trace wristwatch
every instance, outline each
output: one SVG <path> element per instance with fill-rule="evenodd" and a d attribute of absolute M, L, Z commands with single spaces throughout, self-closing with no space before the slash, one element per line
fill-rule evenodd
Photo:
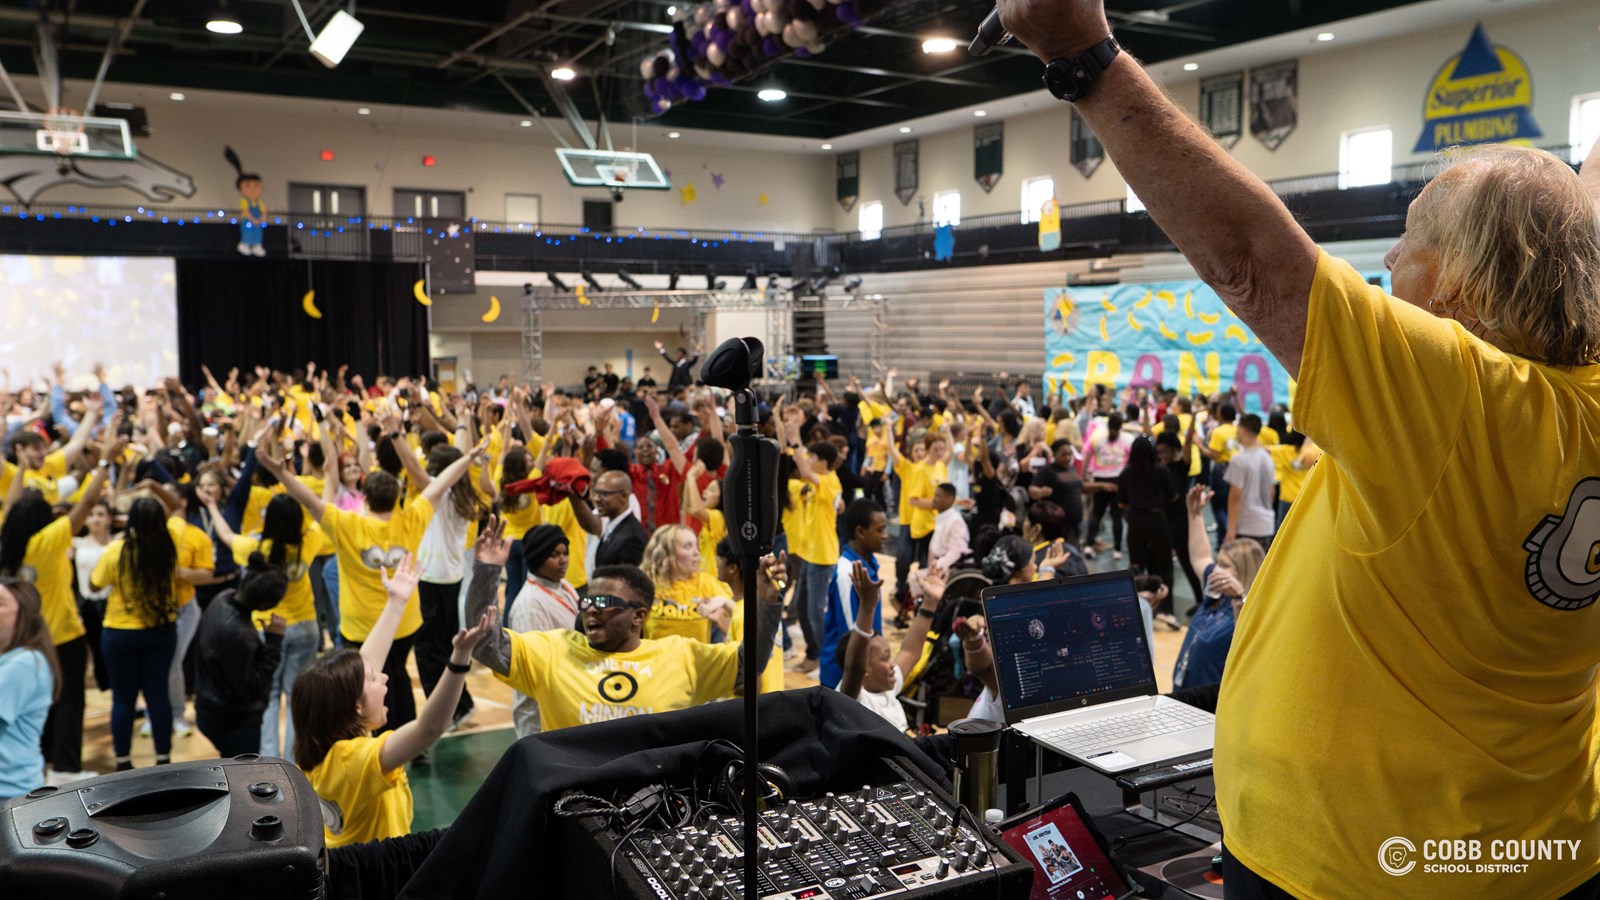
<path fill-rule="evenodd" d="M 1043 82 L 1051 94 L 1064 101 L 1075 102 L 1085 97 L 1099 77 L 1122 50 L 1114 36 L 1109 36 L 1080 56 L 1054 59 L 1046 67 Z"/>

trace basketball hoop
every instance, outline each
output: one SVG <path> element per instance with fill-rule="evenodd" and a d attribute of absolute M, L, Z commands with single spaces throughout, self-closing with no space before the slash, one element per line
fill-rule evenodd
<path fill-rule="evenodd" d="M 86 153 L 89 147 L 85 133 L 85 120 L 78 111 L 68 107 L 54 107 L 43 117 L 42 126 L 37 133 L 38 149 L 43 152 L 50 152 L 64 157 L 76 153 Z"/>

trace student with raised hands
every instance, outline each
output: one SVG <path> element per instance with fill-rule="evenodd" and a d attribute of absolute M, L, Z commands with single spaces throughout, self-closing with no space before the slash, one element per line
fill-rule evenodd
<path fill-rule="evenodd" d="M 943 600 L 944 582 L 942 577 L 931 573 L 923 582 L 923 595 L 897 653 L 892 652 L 888 639 L 874 630 L 882 585 L 858 559 L 852 564 L 851 581 L 861 601 L 842 652 L 843 674 L 837 688 L 841 693 L 858 701 L 902 731 L 909 727 L 905 711 L 898 698 L 905 681 L 921 658 L 929 629 Z"/>
<path fill-rule="evenodd" d="M 456 632 L 446 670 L 416 718 L 390 731 L 381 730 L 390 716 L 384 701 L 390 680 L 384 669 L 397 628 L 413 607 L 419 571 L 415 558 L 408 553 L 399 560 L 392 575 L 380 566 L 378 573 L 385 595 L 384 606 L 360 651 L 345 649 L 322 655 L 299 676 L 290 702 L 295 726 L 294 762 L 304 770 L 322 805 L 326 846 L 333 848 L 409 834 L 414 806 L 404 764 L 427 751 L 448 728 L 476 647 L 494 630 L 500 616 L 492 602 L 480 609 L 472 627 Z"/>
<path fill-rule="evenodd" d="M 269 436 L 258 456 L 261 465 L 282 482 L 287 492 L 305 507 L 333 545 L 337 556 L 341 635 L 346 643 L 358 647 L 368 640 L 385 607 L 384 590 L 378 574 L 384 569 L 396 565 L 402 557 L 416 553 L 434 509 L 484 452 L 483 442 L 448 466 L 402 509 L 398 509 L 400 481 L 380 471 L 367 477 L 365 499 L 366 513 L 349 513 L 327 503 L 284 466 L 274 438 Z M 415 706 L 406 661 L 421 623 L 420 602 L 414 593 L 391 640 L 386 642 L 387 660 L 383 668 L 388 677 L 388 729 L 415 719 Z"/>

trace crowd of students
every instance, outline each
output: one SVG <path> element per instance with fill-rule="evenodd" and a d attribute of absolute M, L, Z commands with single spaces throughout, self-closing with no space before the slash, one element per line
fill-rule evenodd
<path fill-rule="evenodd" d="M 859 700 L 901 729 L 909 724 L 899 696 L 924 652 L 952 575 L 965 570 L 1002 584 L 1085 572 L 1096 553 L 1122 554 L 1122 519 L 1151 620 L 1181 627 L 1170 609 L 1174 551 L 1198 599 L 1173 682 L 1179 687 L 1219 681 L 1234 620 L 1281 511 L 1286 511 L 1317 451 L 1272 413 L 1273 429 L 1221 396 L 1203 403 L 1157 390 L 1034 398 L 1024 380 L 959 397 L 946 381 L 930 392 L 892 370 L 868 389 L 853 377 L 837 390 L 820 378 L 760 403 L 760 430 L 781 444 L 781 535 L 747 599 L 721 507 L 731 401 L 723 392 L 693 385 L 684 349 L 665 387 L 598 376 L 578 391 L 511 383 L 447 393 L 422 379 L 378 377 L 370 386 L 343 369 L 233 371 L 191 391 L 171 378 L 152 390 L 67 391 L 62 370 L 33 410 L 10 396 L 0 555 L 0 798 L 81 776 L 86 674 L 111 691 L 111 735 L 118 770 L 129 768 L 139 698 L 158 764 L 168 762 L 191 694 L 198 728 L 220 754 L 286 754 L 304 768 L 322 799 L 332 846 L 406 833 L 412 816 L 404 767 L 474 712 L 463 677 L 474 658 L 514 689 L 517 735 L 690 706 L 739 694 L 744 665 L 757 666 L 763 692 L 784 689 L 784 650 L 798 670 Z M 998 717 L 998 687 L 981 615 L 951 624 L 977 714 Z M 1208 484 L 1226 493 L 1215 555 L 1203 516 Z M 886 599 L 905 634 L 895 650 L 883 625 Z M 881 555 L 895 557 L 894 594 L 885 597 Z M 742 646 L 745 616 L 757 615 L 757 646 Z M 428 701 L 416 708 L 412 661 Z M 1112 542 L 1098 540 L 1104 514 L 1111 513 Z"/>

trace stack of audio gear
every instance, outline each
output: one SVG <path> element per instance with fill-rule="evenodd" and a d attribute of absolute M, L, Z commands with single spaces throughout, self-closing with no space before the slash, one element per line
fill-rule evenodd
<path fill-rule="evenodd" d="M 791 798 L 763 811 L 756 850 L 761 872 L 760 895 L 769 900 L 843 900 L 894 895 L 906 897 L 1026 897 L 1033 870 L 913 767 L 889 764 L 899 780 L 802 801 Z M 618 896 L 661 900 L 740 900 L 744 897 L 742 819 L 733 814 L 715 814 L 693 824 L 662 830 L 635 830 L 629 835 L 594 818 L 583 820 L 603 855 L 589 859 L 608 872 L 614 859 Z M 605 897 L 611 885 L 601 880 L 592 896 Z"/>

